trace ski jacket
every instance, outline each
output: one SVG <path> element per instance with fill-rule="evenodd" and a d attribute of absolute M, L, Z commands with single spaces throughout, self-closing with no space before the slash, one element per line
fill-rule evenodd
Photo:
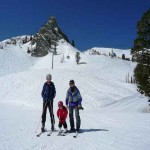
<path fill-rule="evenodd" d="M 42 97 L 44 101 L 49 101 L 53 100 L 56 94 L 55 86 L 53 82 L 52 81 L 49 85 L 46 81 L 43 86 L 43 88 L 41 94 Z"/>
<path fill-rule="evenodd" d="M 69 103 L 69 106 L 74 107 L 80 105 L 81 105 L 82 98 L 80 92 L 76 86 L 75 87 L 74 92 L 71 91 L 71 88 L 68 89 L 66 96 L 66 103 L 67 107 Z"/>
<path fill-rule="evenodd" d="M 64 105 L 62 109 L 58 109 L 57 112 L 57 117 L 59 118 L 59 122 L 63 124 L 64 124 L 67 117 L 68 111 L 66 107 Z"/>

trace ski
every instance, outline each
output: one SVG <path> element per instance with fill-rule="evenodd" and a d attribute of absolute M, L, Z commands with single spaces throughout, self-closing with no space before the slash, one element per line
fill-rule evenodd
<path fill-rule="evenodd" d="M 44 132 L 41 132 L 35 136 L 40 137 L 40 135 Z"/>
<path fill-rule="evenodd" d="M 65 133 L 63 132 L 59 133 L 58 132 L 58 136 L 65 136 L 69 133 L 67 132 Z"/>
<path fill-rule="evenodd" d="M 53 131 L 50 131 L 47 135 L 47 136 L 51 136 L 51 135 Z"/>
<path fill-rule="evenodd" d="M 52 136 L 50 135 L 54 132 L 57 132 L 59 130 L 51 130 L 47 135 L 48 136 Z"/>
<path fill-rule="evenodd" d="M 58 136 L 63 136 L 63 132 L 61 131 L 59 131 L 57 135 Z"/>
<path fill-rule="evenodd" d="M 45 130 L 40 132 L 40 133 L 35 136 L 40 137 L 41 135 L 42 134 L 46 132 L 49 132 L 51 130 L 46 130 L 45 128 Z"/>
<path fill-rule="evenodd" d="M 68 131 L 64 132 L 65 131 L 59 131 L 57 135 L 58 136 L 66 136 L 69 132 Z"/>
<path fill-rule="evenodd" d="M 72 136 L 75 138 L 77 138 L 78 134 L 78 132 L 76 132 L 75 135 Z"/>

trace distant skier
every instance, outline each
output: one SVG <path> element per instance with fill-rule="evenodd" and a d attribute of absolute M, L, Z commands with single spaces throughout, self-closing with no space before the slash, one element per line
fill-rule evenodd
<path fill-rule="evenodd" d="M 47 73 L 46 78 L 47 81 L 44 83 L 42 93 L 41 93 L 43 100 L 43 107 L 42 120 L 42 124 L 41 131 L 44 132 L 45 130 L 46 115 L 47 111 L 47 107 L 48 107 L 51 119 L 51 130 L 54 130 L 54 123 L 55 123 L 53 111 L 53 101 L 55 97 L 56 93 L 55 86 L 53 82 L 51 81 L 52 77 L 49 73 L 48 75 Z"/>
<path fill-rule="evenodd" d="M 65 130 L 64 131 L 65 134 L 67 132 L 67 128 L 66 117 L 67 119 L 68 111 L 67 109 L 64 105 L 63 107 L 63 102 L 61 101 L 59 101 L 58 104 L 57 116 L 59 119 L 59 124 L 58 125 L 59 129 L 59 133 L 61 130 L 62 124 Z"/>
<path fill-rule="evenodd" d="M 70 80 L 69 84 L 70 86 L 70 87 L 67 92 L 66 97 L 66 106 L 68 107 L 69 104 L 69 111 L 70 127 L 71 127 L 70 132 L 75 132 L 74 123 L 74 112 L 75 110 L 76 126 L 76 131 L 79 131 L 81 122 L 79 113 L 79 109 L 82 109 L 82 105 L 81 104 L 82 98 L 80 94 L 80 92 L 76 86 L 75 87 L 75 83 L 74 80 Z"/>
<path fill-rule="evenodd" d="M 78 52 L 76 52 L 75 59 L 76 59 L 76 63 L 79 64 L 80 58 L 81 60 L 80 53 Z"/>

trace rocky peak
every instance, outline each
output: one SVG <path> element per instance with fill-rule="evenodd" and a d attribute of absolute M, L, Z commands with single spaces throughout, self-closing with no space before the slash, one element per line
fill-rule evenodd
<path fill-rule="evenodd" d="M 64 39 L 65 40 L 70 43 L 67 36 L 65 35 L 59 27 L 56 20 L 56 17 L 52 16 L 51 16 L 46 24 L 41 27 L 39 31 L 40 32 L 37 32 L 34 36 L 34 37 L 32 41 L 32 45 L 33 45 L 37 44 L 36 45 L 35 49 L 33 50 L 31 55 L 34 56 L 38 57 L 47 55 L 48 53 L 56 50 L 56 48 L 58 40 Z"/>

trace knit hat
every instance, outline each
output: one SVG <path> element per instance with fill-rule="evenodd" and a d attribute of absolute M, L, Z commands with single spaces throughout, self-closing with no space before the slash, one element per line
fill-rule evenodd
<path fill-rule="evenodd" d="M 75 84 L 74 80 L 70 80 L 69 84 Z"/>
<path fill-rule="evenodd" d="M 52 77 L 51 74 L 47 74 L 46 76 L 46 80 L 51 80 Z"/>

